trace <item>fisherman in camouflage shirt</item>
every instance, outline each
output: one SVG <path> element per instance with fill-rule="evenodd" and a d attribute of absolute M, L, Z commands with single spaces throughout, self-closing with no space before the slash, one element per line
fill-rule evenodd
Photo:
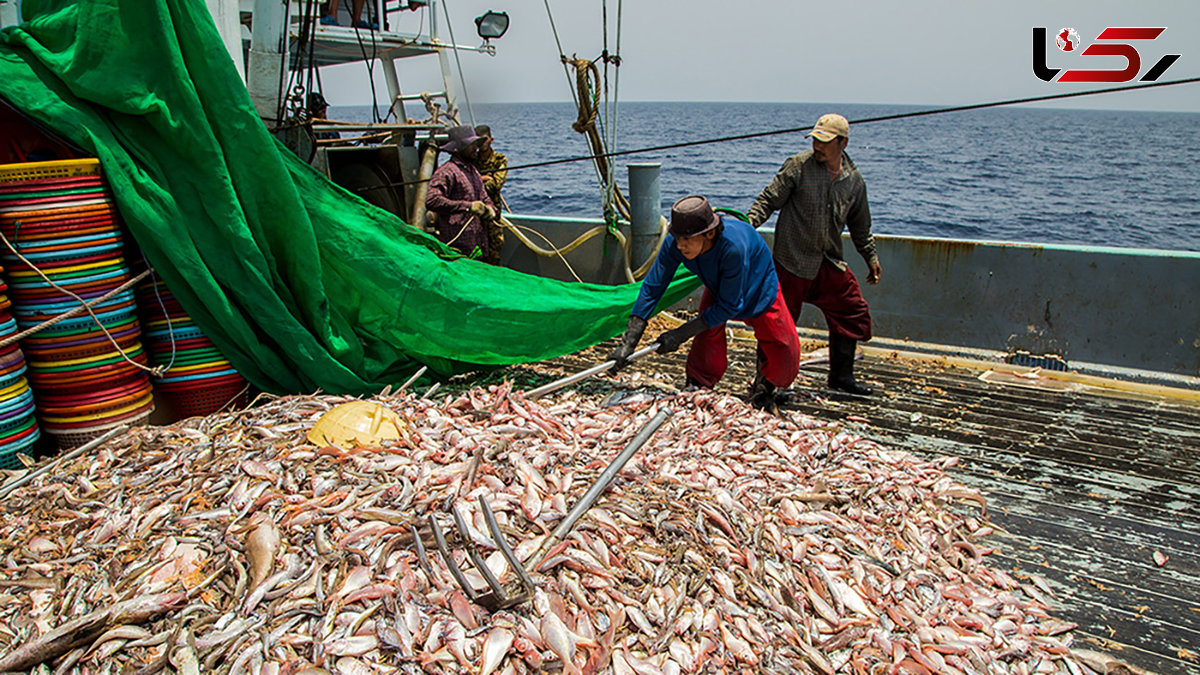
<path fill-rule="evenodd" d="M 808 136 L 813 137 L 813 149 L 788 158 L 770 184 L 762 191 L 747 214 L 753 226 L 761 226 L 774 211 L 781 211 L 775 229 L 774 260 L 781 287 L 793 320 L 798 321 L 803 301 L 814 304 L 824 312 L 829 331 L 830 367 L 828 387 L 860 395 L 870 395 L 871 388 L 858 384 L 852 375 L 857 342 L 870 340 L 873 332 L 869 309 L 855 277 L 844 260 L 841 233 L 846 228 L 856 249 L 868 265 L 867 283 L 878 284 L 882 274 L 871 229 L 871 221 L 864 179 L 844 151 L 848 141 L 848 122 L 842 115 L 828 114 L 821 117 Z"/>
<path fill-rule="evenodd" d="M 494 151 L 492 147 L 493 137 L 488 125 L 475 126 L 475 133 L 483 140 L 478 153 L 475 164 L 483 178 L 485 189 L 496 209 L 505 209 L 500 193 L 505 183 L 507 174 L 507 160 L 505 155 Z M 486 223 L 487 234 L 489 245 L 489 254 L 483 261 L 493 264 L 499 264 L 500 256 L 504 241 L 503 227 L 498 220 Z"/>

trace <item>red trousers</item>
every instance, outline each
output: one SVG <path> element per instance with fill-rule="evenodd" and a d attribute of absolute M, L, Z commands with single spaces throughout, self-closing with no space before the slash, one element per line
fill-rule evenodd
<path fill-rule="evenodd" d="M 849 268 L 842 270 L 826 259 L 822 264 L 815 278 L 810 280 L 795 276 L 776 263 L 776 271 L 793 323 L 798 322 L 802 303 L 807 302 L 816 306 L 823 312 L 830 332 L 843 337 L 865 342 L 872 338 L 872 323 L 867 304 L 861 293 L 859 285 Z"/>
<path fill-rule="evenodd" d="M 779 290 L 772 305 L 759 316 L 742 320 L 754 329 L 762 373 L 767 380 L 778 387 L 785 388 L 793 382 L 799 370 L 800 347 L 794 321 L 790 318 L 783 294 Z M 712 388 L 721 379 L 728 367 L 725 327 L 724 323 L 699 334 L 693 339 L 686 363 L 686 376 L 703 387 Z M 705 288 L 700 305 L 701 312 L 711 306 L 714 301 L 710 292 Z"/>

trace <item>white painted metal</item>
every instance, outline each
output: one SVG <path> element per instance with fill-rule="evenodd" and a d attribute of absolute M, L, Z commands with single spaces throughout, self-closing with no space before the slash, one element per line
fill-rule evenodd
<path fill-rule="evenodd" d="M 279 0 L 255 0 L 254 7 L 250 50 L 247 71 L 247 84 L 251 98 L 261 118 L 270 125 L 278 121 L 285 54 L 287 54 L 286 5 Z"/>
<path fill-rule="evenodd" d="M 240 77 L 245 81 L 246 75 L 243 54 L 243 45 L 242 26 L 240 22 L 240 4 L 238 0 L 206 0 L 209 11 L 228 52 L 234 63 Z"/>
<path fill-rule="evenodd" d="M 0 27 L 19 24 L 20 20 L 20 0 L 0 0 Z"/>
<path fill-rule="evenodd" d="M 397 72 L 394 60 L 388 56 L 380 59 L 385 81 L 388 91 L 390 103 L 389 111 L 395 111 L 398 120 L 402 123 L 406 121 L 407 117 L 401 91 Z"/>
<path fill-rule="evenodd" d="M 427 8 L 430 24 L 430 42 L 439 46 L 438 53 L 439 62 L 445 87 L 445 93 L 448 103 L 448 110 L 456 110 L 456 98 L 447 50 L 456 48 L 456 45 L 443 43 L 440 37 L 439 24 L 437 16 L 439 0 L 431 0 Z"/>

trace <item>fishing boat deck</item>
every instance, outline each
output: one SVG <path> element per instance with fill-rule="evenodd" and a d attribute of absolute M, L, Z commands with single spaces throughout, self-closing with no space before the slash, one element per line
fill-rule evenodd
<path fill-rule="evenodd" d="M 988 562 L 1020 579 L 1036 573 L 1049 584 L 1055 615 L 1077 624 L 1075 646 L 1109 653 L 1122 661 L 1162 675 L 1200 672 L 1200 406 L 1194 392 L 1113 391 L 1084 382 L 1021 375 L 1022 369 L 991 368 L 985 363 L 916 358 L 872 350 L 857 366 L 858 378 L 877 388 L 875 396 L 862 398 L 823 392 L 824 364 L 804 368 L 785 409 L 832 421 L 891 448 L 903 448 L 917 455 L 959 457 L 950 475 L 987 495 L 989 518 L 1002 529 L 986 541 L 997 550 Z M 653 355 L 631 365 L 624 385 L 599 377 L 575 386 L 600 397 L 629 384 L 674 388 L 683 384 L 683 351 L 665 356 Z M 605 360 L 616 341 L 536 367 L 539 384 Z M 741 395 L 753 373 L 753 342 L 735 341 L 730 350 L 730 370 L 717 389 Z M 1167 557 L 1160 566 L 1156 552 Z"/>

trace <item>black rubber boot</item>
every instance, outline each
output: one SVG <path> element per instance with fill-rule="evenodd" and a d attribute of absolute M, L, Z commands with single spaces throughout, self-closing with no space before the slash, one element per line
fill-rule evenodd
<path fill-rule="evenodd" d="M 829 388 L 848 393 L 863 396 L 867 396 L 873 393 L 873 388 L 858 384 L 855 380 L 853 373 L 854 361 L 857 345 L 856 340 L 830 333 L 829 347 L 830 355 L 830 370 L 827 383 Z"/>
<path fill-rule="evenodd" d="M 749 404 L 754 408 L 776 416 L 780 415 L 775 396 L 776 386 L 768 381 L 760 371 L 756 375 L 755 379 L 751 385 L 748 397 Z"/>

